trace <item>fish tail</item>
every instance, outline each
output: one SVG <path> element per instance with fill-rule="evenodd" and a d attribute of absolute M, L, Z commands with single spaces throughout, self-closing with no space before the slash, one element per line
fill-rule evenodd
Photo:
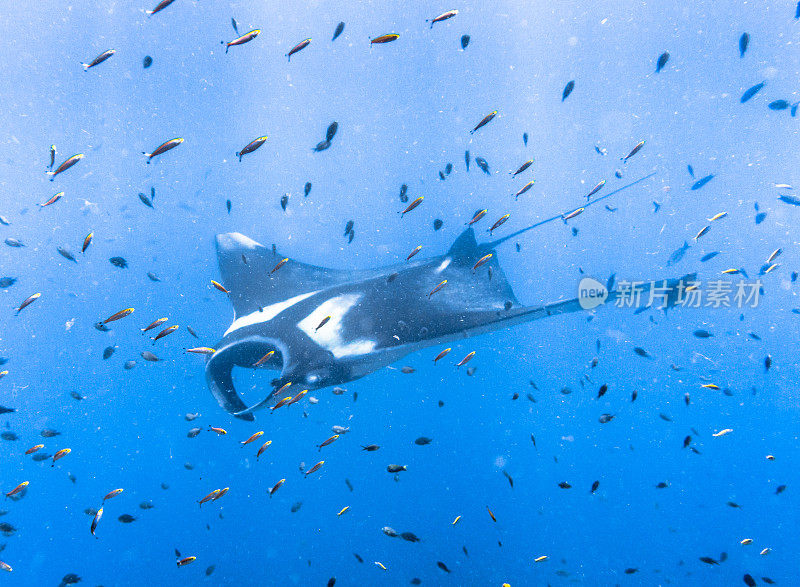
<path fill-rule="evenodd" d="M 242 158 L 242 154 L 240 152 L 236 152 L 236 156 L 238 157 L 240 162 L 241 162 Z"/>
<path fill-rule="evenodd" d="M 85 69 L 85 71 L 88 71 L 88 69 L 90 66 L 90 65 L 85 63 L 81 63 L 81 64 Z"/>
<path fill-rule="evenodd" d="M 46 175 L 51 176 L 55 175 L 55 172 L 51 171 L 45 171 Z"/>
<path fill-rule="evenodd" d="M 226 45 L 226 50 L 225 52 L 227 55 L 230 45 Z"/>

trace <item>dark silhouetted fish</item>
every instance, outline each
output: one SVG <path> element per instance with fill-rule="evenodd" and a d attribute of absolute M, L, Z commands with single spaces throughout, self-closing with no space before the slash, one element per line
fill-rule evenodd
<path fill-rule="evenodd" d="M 466 34 L 461 37 L 460 41 L 462 49 L 466 49 L 470 42 L 470 36 Z"/>
<path fill-rule="evenodd" d="M 741 97 L 740 100 L 741 103 L 745 103 L 755 96 L 761 89 L 765 86 L 766 82 L 762 82 L 755 85 L 746 90 Z"/>
<path fill-rule="evenodd" d="M 746 32 L 740 36 L 739 42 L 740 58 L 743 58 L 747 50 L 749 43 L 750 39 L 750 35 Z"/>
<path fill-rule="evenodd" d="M 670 55 L 668 52 L 663 52 L 658 58 L 656 66 L 656 73 L 659 73 L 664 67 L 667 63 L 669 59 Z"/>
<path fill-rule="evenodd" d="M 571 79 L 566 85 L 563 90 L 562 95 L 562 102 L 571 94 L 574 89 L 575 85 L 575 81 Z"/>
<path fill-rule="evenodd" d="M 698 180 L 692 185 L 691 190 L 695 191 L 700 189 L 703 187 L 714 178 L 713 174 L 704 177 Z"/>
<path fill-rule="evenodd" d="M 331 41 L 335 41 L 342 33 L 345 27 L 345 23 L 343 22 L 339 22 L 336 27 Z"/>

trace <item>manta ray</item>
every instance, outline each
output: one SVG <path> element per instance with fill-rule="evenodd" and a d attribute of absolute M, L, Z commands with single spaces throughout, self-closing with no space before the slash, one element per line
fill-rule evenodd
<path fill-rule="evenodd" d="M 445 254 L 368 270 L 340 270 L 311 265 L 290 258 L 276 268 L 287 257 L 239 233 L 218 234 L 216 240 L 219 268 L 234 310 L 234 320 L 206 362 L 206 377 L 210 390 L 222 408 L 239 419 L 254 420 L 253 412 L 278 401 L 276 391 L 290 382 L 292 395 L 304 389 L 313 390 L 357 380 L 418 350 L 547 317 L 583 310 L 578 298 L 537 306 L 522 305 L 515 295 L 499 263 L 496 248 L 507 240 L 552 220 L 573 216 L 572 212 L 560 214 L 491 242 L 478 243 L 472 225 L 463 230 Z M 234 366 L 281 371 L 264 399 L 248 408 L 234 387 L 232 373 Z M 670 280 L 665 284 L 674 302 L 679 280 Z M 254 367 L 269 351 L 275 351 L 267 361 Z M 491 254 L 489 259 L 476 269 L 476 262 Z M 615 299 L 617 291 L 611 291 L 606 302 Z"/>

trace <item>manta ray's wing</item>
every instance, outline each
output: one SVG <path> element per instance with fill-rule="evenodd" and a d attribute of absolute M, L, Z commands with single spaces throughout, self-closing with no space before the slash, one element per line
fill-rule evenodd
<path fill-rule="evenodd" d="M 289 259 L 277 269 L 278 264 L 286 258 L 274 249 L 270 249 L 239 233 L 217 234 L 217 247 L 218 261 L 223 283 L 230 292 L 229 296 L 233 306 L 236 319 L 275 304 L 279 304 L 297 296 L 309 293 L 347 281 L 352 274 L 347 272 L 310 265 Z"/>

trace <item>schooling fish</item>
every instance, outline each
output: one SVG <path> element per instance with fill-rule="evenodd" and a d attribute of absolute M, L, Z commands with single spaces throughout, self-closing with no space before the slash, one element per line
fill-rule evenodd
<path fill-rule="evenodd" d="M 69 158 L 59 165 L 55 171 L 47 171 L 46 174 L 50 176 L 52 182 L 55 178 L 59 174 L 64 172 L 69 169 L 76 164 L 85 157 L 83 153 L 79 153 Z"/>
<path fill-rule="evenodd" d="M 142 152 L 148 159 L 147 162 L 149 164 L 153 158 L 166 152 L 176 147 L 184 142 L 184 139 L 179 137 L 180 138 L 174 138 L 167 141 L 158 146 L 152 153 Z"/>
<path fill-rule="evenodd" d="M 432 29 L 435 23 L 444 21 L 448 19 L 452 18 L 458 14 L 459 10 L 449 10 L 439 15 L 432 19 L 425 21 L 431 23 L 430 28 Z"/>
<path fill-rule="evenodd" d="M 461 37 L 460 41 L 462 49 L 463 51 L 469 45 L 470 41 L 470 35 L 465 34 Z"/>
<path fill-rule="evenodd" d="M 389 33 L 370 39 L 370 44 L 383 44 L 395 41 L 399 38 L 399 34 L 393 33 Z"/>
<path fill-rule="evenodd" d="M 743 58 L 747 50 L 749 43 L 750 39 L 750 35 L 746 32 L 740 36 L 739 42 L 740 58 Z"/>
<path fill-rule="evenodd" d="M 566 85 L 563 90 L 562 95 L 562 102 L 571 94 L 574 89 L 575 85 L 575 81 L 571 79 Z"/>
<path fill-rule="evenodd" d="M 303 40 L 293 47 L 286 55 L 289 61 L 291 60 L 291 56 L 302 50 L 309 45 L 312 40 L 311 37 Z"/>
<path fill-rule="evenodd" d="M 533 159 L 530 159 L 521 165 L 516 171 L 512 172 L 510 172 L 512 176 L 513 177 L 523 172 L 529 168 L 533 163 Z"/>
<path fill-rule="evenodd" d="M 342 33 L 345 27 L 345 23 L 340 21 L 337 25 L 332 38 L 332 41 L 335 41 Z"/>
<path fill-rule="evenodd" d="M 485 159 L 479 156 L 475 158 L 475 161 L 478 166 L 485 174 L 490 175 L 489 165 Z"/>
<path fill-rule="evenodd" d="M 114 49 L 110 49 L 105 51 L 96 57 L 89 63 L 84 63 L 80 64 L 85 68 L 85 71 L 88 71 L 88 69 L 97 65 L 105 61 L 115 54 L 116 51 Z"/>
<path fill-rule="evenodd" d="M 762 82 L 755 85 L 746 90 L 743 94 L 740 99 L 740 103 L 745 103 L 755 96 L 761 89 L 765 86 L 766 82 Z"/>
<path fill-rule="evenodd" d="M 226 44 L 226 54 L 231 46 L 235 46 L 242 45 L 256 38 L 260 34 L 261 30 L 259 29 L 255 29 L 231 41 Z"/>
<path fill-rule="evenodd" d="M 237 158 L 238 156 L 240 163 L 243 155 L 251 153 L 255 151 L 264 144 L 268 137 L 267 136 L 263 136 L 257 138 L 253 140 L 238 152 L 236 152 Z"/>
<path fill-rule="evenodd" d="M 167 7 L 175 1 L 173 0 L 163 0 L 152 10 L 145 11 L 150 16 L 157 13 L 161 11 Z"/>
<path fill-rule="evenodd" d="M 646 140 L 642 140 L 629 152 L 630 153 L 623 158 L 622 159 L 623 163 L 627 163 L 628 160 L 639 152 L 645 144 Z"/>
<path fill-rule="evenodd" d="M 667 63 L 670 57 L 669 53 L 665 51 L 665 52 L 660 55 L 657 61 L 656 68 L 656 73 L 659 73 L 664 67 Z"/>
<path fill-rule="evenodd" d="M 493 119 L 494 119 L 498 112 L 499 111 L 495 110 L 490 113 L 483 118 L 469 133 L 472 134 L 479 129 L 487 124 Z"/>

